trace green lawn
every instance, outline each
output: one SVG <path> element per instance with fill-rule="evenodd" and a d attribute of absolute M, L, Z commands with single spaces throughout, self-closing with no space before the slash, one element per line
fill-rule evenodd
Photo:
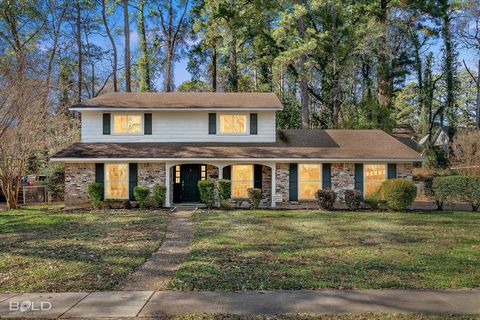
<path fill-rule="evenodd" d="M 58 208 L 49 210 L 44 207 L 33 207 L 8 212 L 0 210 L 0 291 L 59 291 L 104 290 L 114 289 L 118 283 L 144 262 L 159 245 L 165 234 L 166 216 L 161 212 L 141 211 L 135 210 L 64 213 Z"/>
<path fill-rule="evenodd" d="M 480 214 L 467 212 L 420 213 L 368 212 L 347 213 L 341 212 L 296 211 L 213 211 L 194 213 L 195 240 L 190 255 L 176 274 L 176 278 L 170 284 L 171 288 L 199 290 L 286 289 L 359 288 L 480 288 Z"/>

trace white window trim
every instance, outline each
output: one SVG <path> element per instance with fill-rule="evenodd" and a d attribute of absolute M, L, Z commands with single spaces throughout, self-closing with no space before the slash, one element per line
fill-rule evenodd
<path fill-rule="evenodd" d="M 321 163 L 297 163 L 297 196 L 299 201 L 304 200 L 316 200 L 316 198 L 301 198 L 300 195 L 300 181 L 299 166 L 303 164 L 312 165 L 319 165 L 320 167 L 320 190 L 323 190 L 323 164 Z M 318 180 L 304 180 L 304 182 L 315 182 Z"/>
<path fill-rule="evenodd" d="M 230 112 L 226 113 L 225 112 L 221 113 L 217 113 L 216 117 L 217 117 L 216 121 L 217 131 L 216 131 L 218 135 L 223 136 L 246 136 L 250 135 L 250 118 L 249 113 L 239 112 Z M 220 129 L 220 119 L 221 115 L 245 115 L 246 117 L 246 132 L 244 133 L 222 133 Z M 257 121 L 258 123 L 258 119 L 257 117 Z"/>
<path fill-rule="evenodd" d="M 129 200 L 130 198 L 130 184 L 129 177 L 130 179 L 129 171 L 129 167 L 130 167 L 129 163 L 105 163 L 104 166 L 104 198 L 107 200 Z M 106 191 L 107 185 L 107 166 L 110 165 L 120 165 L 118 164 L 122 164 L 127 166 L 127 181 L 127 198 L 106 198 L 107 190 Z"/>
<path fill-rule="evenodd" d="M 252 170 L 252 179 L 250 180 L 233 180 L 233 167 L 236 165 L 231 165 L 231 198 L 234 199 L 247 199 L 243 197 L 235 197 L 233 196 L 233 192 L 234 188 L 233 187 L 234 181 L 237 182 L 251 182 L 252 184 L 252 188 L 256 187 L 255 186 L 255 168 L 253 164 L 238 164 L 241 165 L 247 165 L 251 166 Z"/>
<path fill-rule="evenodd" d="M 367 197 L 366 192 L 366 171 L 365 169 L 366 165 L 384 165 L 385 167 L 385 180 L 389 179 L 388 178 L 388 163 L 363 163 L 363 197 Z"/>
<path fill-rule="evenodd" d="M 132 112 L 117 112 L 111 114 L 111 120 L 110 118 L 111 124 L 111 135 L 116 136 L 143 136 L 145 132 L 144 123 L 144 113 Z M 127 115 L 125 116 L 134 115 L 140 115 L 141 119 L 140 128 L 141 126 L 141 131 L 138 133 L 127 133 L 129 132 L 123 133 L 115 133 L 114 119 L 115 115 Z M 153 121 L 153 114 L 152 116 L 152 123 Z M 127 121 L 128 123 L 128 119 L 127 117 Z M 153 122 L 152 125 L 153 127 Z"/>

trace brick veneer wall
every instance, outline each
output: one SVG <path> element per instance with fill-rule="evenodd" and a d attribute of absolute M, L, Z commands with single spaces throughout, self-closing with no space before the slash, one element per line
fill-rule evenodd
<path fill-rule="evenodd" d="M 344 202 L 344 191 L 347 189 L 355 189 L 355 165 L 352 163 L 331 163 L 331 189 L 337 193 L 337 202 Z"/>
<path fill-rule="evenodd" d="M 163 163 L 138 163 L 138 186 L 147 186 L 150 190 L 156 185 L 165 186 L 166 177 L 165 164 Z"/>
<path fill-rule="evenodd" d="M 289 200 L 289 164 L 287 163 L 277 163 L 276 166 L 276 184 L 275 189 L 276 195 L 281 195 L 282 197 L 282 203 L 284 202 L 288 202 Z"/>
<path fill-rule="evenodd" d="M 95 181 L 95 163 L 65 163 L 65 206 L 72 206 L 80 204 L 85 204 L 89 202 L 87 194 L 87 185 L 90 183 Z"/>
<path fill-rule="evenodd" d="M 262 166 L 262 199 L 261 204 L 265 206 L 270 207 L 271 205 L 271 187 L 272 189 L 271 181 L 271 177 L 272 171 L 270 167 L 266 166 Z"/>
<path fill-rule="evenodd" d="M 210 178 L 218 179 L 219 175 L 219 172 L 218 167 L 211 165 L 207 165 L 207 177 Z"/>

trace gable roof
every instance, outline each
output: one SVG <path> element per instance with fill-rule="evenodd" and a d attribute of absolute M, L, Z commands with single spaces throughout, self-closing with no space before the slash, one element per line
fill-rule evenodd
<path fill-rule="evenodd" d="M 422 160 L 420 154 L 383 131 L 377 130 L 292 130 L 278 130 L 277 135 L 277 141 L 269 143 L 226 143 L 214 142 L 204 143 L 200 142 L 184 143 L 76 143 L 56 154 L 52 159 L 62 161 L 85 159 L 160 159 L 282 159 L 315 159 L 327 161 L 353 161 L 357 160 L 370 161 L 398 161 L 413 162 Z"/>
<path fill-rule="evenodd" d="M 178 110 L 217 109 L 234 110 L 270 110 L 275 111 L 283 109 L 283 105 L 274 93 L 229 93 L 207 92 L 176 92 L 172 93 L 140 92 L 117 92 L 115 93 L 107 93 L 102 95 L 71 106 L 70 110 L 80 111 L 88 109 L 133 109 Z"/>

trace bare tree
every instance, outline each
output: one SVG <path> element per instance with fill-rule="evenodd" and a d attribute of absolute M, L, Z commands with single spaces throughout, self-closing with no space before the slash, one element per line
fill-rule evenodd
<path fill-rule="evenodd" d="M 160 22 L 162 37 L 165 43 L 165 85 L 164 89 L 167 93 L 173 91 L 173 64 L 175 60 L 175 55 L 178 43 L 183 36 L 187 25 L 186 16 L 189 0 L 183 0 L 179 2 L 178 6 L 180 10 L 180 15 L 178 15 L 174 7 L 174 0 L 161 0 L 157 9 L 153 14 L 160 17 Z"/>
<path fill-rule="evenodd" d="M 43 81 L 36 80 L 32 80 L 24 78 L 11 84 L 4 84 L 3 89 L 0 93 L 0 99 L 2 102 L 0 112 L 1 114 L 0 119 L 6 119 L 6 122 L 1 124 L 0 155 L 0 183 L 3 194 L 6 196 L 8 209 L 14 209 L 18 207 L 18 197 L 21 184 L 21 178 L 24 173 L 27 160 L 33 149 L 40 147 L 45 140 L 43 137 L 46 132 L 45 127 L 46 118 L 48 114 L 47 109 L 43 100 L 44 95 L 42 92 L 45 88 Z M 8 113 L 5 118 L 4 113 Z"/>
<path fill-rule="evenodd" d="M 480 128 L 480 4 L 471 2 L 465 9 L 466 14 L 462 18 L 458 29 L 461 41 L 465 48 L 476 50 L 478 58 L 477 67 L 477 74 L 475 75 L 473 71 L 471 71 L 464 59 L 463 63 L 467 71 L 476 85 L 476 123 L 478 128 Z"/>
<path fill-rule="evenodd" d="M 112 73 L 113 79 L 113 87 L 114 93 L 118 91 L 117 77 L 118 61 L 117 47 L 116 46 L 115 40 L 112 34 L 109 26 L 108 23 L 106 15 L 106 7 L 105 0 L 101 0 L 102 10 L 102 19 L 105 29 L 106 33 L 108 37 L 112 47 L 113 63 L 112 67 L 113 67 Z"/>
<path fill-rule="evenodd" d="M 128 0 L 123 0 L 124 25 L 125 47 L 125 72 L 126 88 L 126 92 L 131 92 L 131 69 L 130 58 L 131 60 L 130 53 L 130 40 L 129 21 L 128 4 Z"/>
<path fill-rule="evenodd" d="M 81 5 L 79 0 L 75 1 L 76 13 L 76 30 L 77 54 L 77 69 L 78 73 L 77 92 L 77 103 L 80 103 L 82 98 L 82 86 L 83 86 L 82 82 L 83 75 L 82 68 L 83 68 L 82 64 L 83 60 L 82 49 L 82 45 L 81 22 Z"/>
<path fill-rule="evenodd" d="M 452 143 L 453 161 L 454 167 L 465 174 L 469 176 L 480 176 L 480 131 L 466 131 L 456 135 Z"/>

